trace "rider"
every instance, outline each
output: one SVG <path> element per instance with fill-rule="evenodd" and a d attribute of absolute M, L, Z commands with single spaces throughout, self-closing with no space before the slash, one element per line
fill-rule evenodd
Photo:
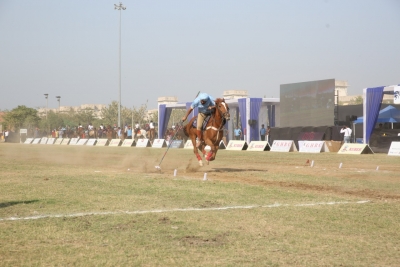
<path fill-rule="evenodd" d="M 184 122 L 195 107 L 198 107 L 197 128 L 197 136 L 198 138 L 197 147 L 200 146 L 200 143 L 203 142 L 202 133 L 202 125 L 206 116 L 210 115 L 211 114 L 211 110 L 215 105 L 215 98 L 211 96 L 206 93 L 200 93 L 192 103 L 186 114 L 182 119 L 182 122 Z"/>

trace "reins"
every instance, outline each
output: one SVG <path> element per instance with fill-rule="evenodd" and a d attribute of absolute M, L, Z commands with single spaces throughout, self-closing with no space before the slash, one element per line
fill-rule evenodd
<path fill-rule="evenodd" d="M 210 120 L 212 120 L 211 122 L 211 126 L 206 127 L 206 130 L 211 129 L 217 131 L 216 142 L 215 140 L 214 145 L 216 145 L 216 143 L 219 138 L 220 131 L 221 131 L 224 125 L 224 123 L 223 122 L 225 113 L 221 113 L 223 112 L 218 108 L 218 105 L 216 105 L 215 108 L 217 112 L 218 112 L 220 117 L 219 122 L 220 120 L 220 125 L 217 129 L 217 127 L 214 127 L 214 121 L 216 125 L 217 124 L 216 113 L 213 113 L 215 114 L 211 116 Z"/>

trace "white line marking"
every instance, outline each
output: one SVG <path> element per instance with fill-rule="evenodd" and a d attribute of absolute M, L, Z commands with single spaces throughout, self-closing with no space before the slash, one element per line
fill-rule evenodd
<path fill-rule="evenodd" d="M 179 212 L 196 211 L 216 211 L 220 210 L 241 209 L 267 208 L 288 207 L 304 207 L 324 205 L 329 205 L 352 204 L 362 204 L 369 203 L 369 200 L 361 200 L 363 201 L 350 202 L 346 201 L 340 202 L 325 202 L 315 203 L 293 204 L 281 204 L 277 203 L 269 205 L 260 205 L 238 206 L 217 207 L 211 208 L 195 208 L 177 209 L 155 210 L 131 211 L 100 212 L 75 213 L 69 214 L 42 215 L 23 217 L 18 217 L 0 218 L 0 221 L 9 221 L 30 220 L 34 220 L 48 218 L 56 218 L 79 217 L 87 216 L 104 215 L 134 214 L 159 213 Z"/>

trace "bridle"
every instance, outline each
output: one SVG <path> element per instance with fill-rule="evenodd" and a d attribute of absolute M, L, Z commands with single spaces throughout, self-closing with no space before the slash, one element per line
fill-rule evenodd
<path fill-rule="evenodd" d="M 219 107 L 219 105 L 226 102 L 222 101 L 215 106 L 216 111 L 214 112 L 218 112 L 220 117 L 220 124 L 218 128 L 211 126 L 206 127 L 206 130 L 211 129 L 217 131 L 217 136 L 216 140 L 218 140 L 218 136 L 223 128 L 225 124 L 223 121 L 229 114 L 229 107 L 226 106 L 226 104 L 225 103 L 226 110 L 226 112 L 221 111 L 221 110 Z M 215 117 L 215 115 L 210 117 L 213 120 L 211 124 L 212 125 L 215 123 L 213 122 L 217 123 L 217 119 Z"/>

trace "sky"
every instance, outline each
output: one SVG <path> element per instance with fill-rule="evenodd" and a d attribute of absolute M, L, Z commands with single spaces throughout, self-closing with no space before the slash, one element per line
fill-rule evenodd
<path fill-rule="evenodd" d="M 83 104 L 108 104 L 119 99 L 120 86 L 119 63 L 119 45 L 121 40 L 121 105 L 128 108 L 137 107 L 147 104 L 148 109 L 157 108 L 157 98 L 163 96 L 176 96 L 179 102 L 191 102 L 199 90 L 221 98 L 224 90 L 247 90 L 249 97 L 279 97 L 280 84 L 329 79 L 345 80 L 349 83 L 348 95 L 362 94 L 362 88 L 400 84 L 400 0 L 392 0 L 236 0 L 128 0 L 122 2 L 127 10 L 119 11 L 114 9 L 114 5 L 121 2 L 108 0 L 72 0 L 64 1 L 0 0 L 0 110 L 10 110 L 20 105 L 35 108 L 46 107 L 45 93 L 49 94 L 48 108 L 58 108 L 57 96 L 61 96 L 61 106 L 79 106 Z"/>

